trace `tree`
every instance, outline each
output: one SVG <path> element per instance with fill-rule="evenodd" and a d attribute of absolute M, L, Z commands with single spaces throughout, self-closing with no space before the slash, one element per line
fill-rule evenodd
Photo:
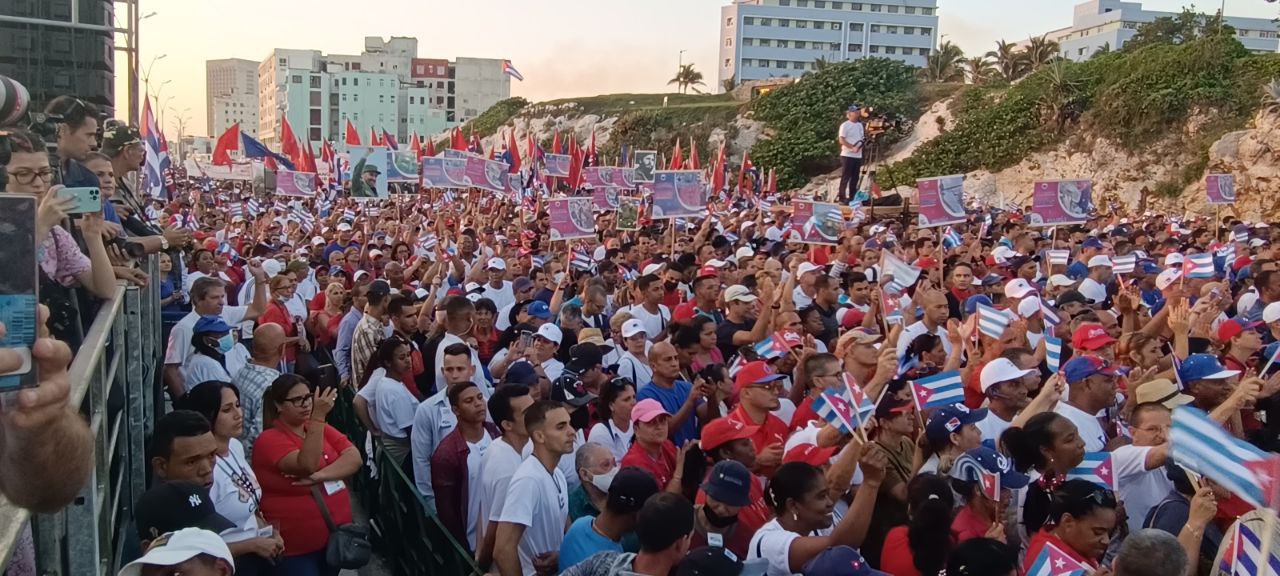
<path fill-rule="evenodd" d="M 987 52 L 986 56 L 993 59 L 996 70 L 1005 81 L 1012 82 L 1022 76 L 1025 66 L 1024 60 L 1019 55 L 1016 45 L 999 39 L 996 50 Z"/>
<path fill-rule="evenodd" d="M 826 69 L 830 63 L 825 57 L 819 57 L 814 60 L 813 65 L 813 71 L 822 71 Z"/>
<path fill-rule="evenodd" d="M 725 80 L 722 81 L 722 87 L 725 92 L 729 92 L 733 91 L 736 87 L 736 75 L 734 75 Z"/>
<path fill-rule="evenodd" d="M 1043 67 L 1043 74 L 1046 80 L 1046 86 L 1038 102 L 1042 119 L 1045 123 L 1053 125 L 1060 134 L 1068 122 L 1078 119 L 1084 108 L 1082 89 L 1082 82 L 1070 76 L 1070 67 L 1074 64 L 1064 59 L 1057 59 Z"/>
<path fill-rule="evenodd" d="M 1023 52 L 1025 62 L 1027 66 L 1026 72 L 1036 71 L 1043 66 L 1053 62 L 1059 58 L 1060 45 L 1055 41 L 1050 40 L 1045 36 L 1030 38 L 1028 45 Z"/>
<path fill-rule="evenodd" d="M 1273 78 L 1269 83 L 1264 86 L 1264 92 L 1261 111 L 1264 116 L 1280 116 L 1280 79 Z"/>
<path fill-rule="evenodd" d="M 678 86 L 680 93 L 685 93 L 688 87 L 693 86 L 704 86 L 703 77 L 702 73 L 695 70 L 693 64 L 685 64 L 680 66 L 676 76 L 669 80 L 668 85 L 675 84 Z"/>
<path fill-rule="evenodd" d="M 991 79 L 996 73 L 996 69 L 989 58 L 985 55 L 981 55 L 966 59 L 962 62 L 965 75 L 970 83 L 975 84 L 981 84 Z"/>
<path fill-rule="evenodd" d="M 1175 16 L 1157 18 L 1150 22 L 1139 25 L 1134 36 L 1122 48 L 1130 53 L 1143 47 L 1156 44 L 1182 44 L 1202 37 L 1219 35 L 1226 36 L 1235 36 L 1235 28 L 1224 23 L 1220 12 L 1213 15 L 1197 13 L 1185 7 L 1182 12 Z"/>
<path fill-rule="evenodd" d="M 927 56 L 926 66 L 922 71 L 926 82 L 964 82 L 964 71 L 961 66 L 964 56 L 963 51 L 948 40 Z"/>

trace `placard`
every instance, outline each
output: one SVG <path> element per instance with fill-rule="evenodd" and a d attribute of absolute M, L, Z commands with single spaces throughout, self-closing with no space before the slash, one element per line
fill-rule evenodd
<path fill-rule="evenodd" d="M 595 236 L 594 212 L 592 206 L 592 199 L 587 197 L 573 197 L 548 200 L 546 205 L 550 220 L 550 237 L 551 241 L 564 240 L 570 240 Z"/>
<path fill-rule="evenodd" d="M 509 172 L 508 164 L 476 156 L 467 158 L 467 165 L 466 169 L 467 179 L 470 185 L 497 193 L 501 193 L 507 191 L 507 176 Z"/>
<path fill-rule="evenodd" d="M 275 180 L 275 194 L 284 196 L 303 197 L 313 197 L 316 193 L 316 173 L 298 172 L 281 169 L 276 171 Z"/>
<path fill-rule="evenodd" d="M 1030 225 L 1052 225 L 1082 223 L 1086 221 L 1093 209 L 1091 180 L 1055 180 L 1053 181 L 1037 181 L 1034 188 L 1033 201 L 1033 211 L 1028 218 Z"/>
<path fill-rule="evenodd" d="M 707 199 L 707 188 L 702 179 L 702 171 L 656 171 L 652 200 L 652 215 L 654 219 L 696 216 L 706 209 Z"/>
<path fill-rule="evenodd" d="M 658 169 L 658 152 L 651 150 L 637 150 L 634 154 L 634 178 L 635 182 L 640 182 L 651 183 L 655 181 L 655 174 Z"/>
<path fill-rule="evenodd" d="M 634 188 L 635 184 L 634 169 L 630 168 L 607 166 L 600 167 L 587 167 L 583 169 L 583 180 L 585 184 L 595 188 L 607 187 Z"/>
<path fill-rule="evenodd" d="M 598 187 L 593 189 L 592 193 L 592 197 L 595 208 L 602 211 L 609 210 L 616 210 L 618 207 L 618 194 L 621 189 L 614 187 Z"/>
<path fill-rule="evenodd" d="M 411 183 L 419 180 L 419 174 L 420 166 L 419 161 L 414 152 L 409 150 L 395 151 L 391 153 L 391 157 L 392 161 L 389 166 L 388 173 L 388 182 L 406 182 Z"/>
<path fill-rule="evenodd" d="M 1210 174 L 1206 176 L 1206 189 L 1208 200 L 1208 204 L 1213 205 L 1232 204 L 1235 200 L 1235 186 L 1233 174 Z"/>
<path fill-rule="evenodd" d="M 351 198 L 358 200 L 377 199 L 389 199 L 387 174 L 390 161 L 390 153 L 386 147 L 350 147 L 349 152 L 351 168 L 350 193 Z"/>
<path fill-rule="evenodd" d="M 641 198 L 634 196 L 618 196 L 617 201 L 616 228 L 621 231 L 631 231 L 640 230 Z"/>
<path fill-rule="evenodd" d="M 567 178 L 570 172 L 570 168 L 572 164 L 572 157 L 568 155 L 556 154 L 544 154 L 545 175 L 550 177 Z"/>
<path fill-rule="evenodd" d="M 465 157 L 423 157 L 422 162 L 421 186 L 429 188 L 470 188 L 466 173 L 468 159 Z"/>
<path fill-rule="evenodd" d="M 926 228 L 947 225 L 965 221 L 966 217 L 964 206 L 963 188 L 964 174 L 922 179 L 917 180 L 919 214 L 918 225 Z"/>
<path fill-rule="evenodd" d="M 830 245 L 839 245 L 840 235 L 845 228 L 845 223 L 841 209 L 838 204 L 818 202 L 807 200 L 792 199 L 791 204 L 793 209 L 792 222 L 792 228 L 800 233 L 802 242 L 811 244 Z"/>

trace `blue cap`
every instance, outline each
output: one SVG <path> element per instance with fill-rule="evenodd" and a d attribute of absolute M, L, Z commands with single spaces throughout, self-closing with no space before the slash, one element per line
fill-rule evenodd
<path fill-rule="evenodd" d="M 1082 242 L 1082 248 L 1087 248 L 1099 249 L 1103 248 L 1103 244 L 1101 240 L 1095 237 L 1089 237 Z"/>
<path fill-rule="evenodd" d="M 1002 285 L 1006 282 L 1004 277 L 994 273 L 990 273 L 984 277 L 983 276 L 982 283 L 985 286 L 995 286 Z"/>
<path fill-rule="evenodd" d="M 734 460 L 722 460 L 715 465 L 700 488 L 709 497 L 728 506 L 743 507 L 750 505 L 751 501 L 749 496 L 752 479 L 750 471 L 742 464 Z"/>
<path fill-rule="evenodd" d="M 544 320 L 549 320 L 552 316 L 549 307 L 546 303 L 539 300 L 530 303 L 527 309 L 527 313 L 531 316 Z"/>
<path fill-rule="evenodd" d="M 1182 362 L 1178 374 L 1180 380 L 1184 383 L 1189 383 L 1197 380 L 1224 379 L 1239 375 L 1240 370 L 1227 370 L 1213 354 L 1200 353 L 1189 355 L 1187 359 Z"/>
<path fill-rule="evenodd" d="M 515 384 L 529 386 L 535 386 L 538 382 L 538 376 L 531 364 L 525 361 L 519 361 L 511 365 L 508 369 L 503 379 L 503 384 Z"/>
<path fill-rule="evenodd" d="M 986 408 L 971 410 L 962 404 L 953 404 L 937 409 L 930 417 L 926 425 L 926 434 L 931 442 L 944 442 L 950 434 L 957 432 L 965 425 L 976 424 L 987 417 L 988 412 Z"/>
<path fill-rule="evenodd" d="M 1142 260 L 1139 267 L 1142 273 L 1147 274 L 1159 274 L 1163 269 L 1152 260 Z"/>
<path fill-rule="evenodd" d="M 850 105 L 847 109 L 847 112 L 856 112 L 860 110 L 860 106 L 856 104 L 852 104 L 854 105 Z"/>
<path fill-rule="evenodd" d="M 1079 382 L 1091 376 L 1100 374 L 1110 376 L 1117 376 L 1127 374 L 1128 370 L 1124 366 L 1113 365 L 1102 358 L 1090 355 L 1072 357 L 1062 368 L 1062 372 L 1068 384 Z"/>
<path fill-rule="evenodd" d="M 800 573 L 804 576 L 827 576 L 838 574 L 845 576 L 888 576 L 888 573 L 872 569 L 866 561 L 857 550 L 848 546 L 841 545 L 832 547 L 820 553 L 802 567 Z"/>
<path fill-rule="evenodd" d="M 868 240 L 862 245 L 866 249 L 877 249 L 881 248 L 881 243 L 877 239 L 873 238 Z"/>
<path fill-rule="evenodd" d="M 226 323 L 220 316 L 214 315 L 206 315 L 199 318 L 192 329 L 192 333 L 227 333 L 231 331 L 231 326 Z"/>
<path fill-rule="evenodd" d="M 965 300 L 964 307 L 966 316 L 971 315 L 976 313 L 978 304 L 982 304 L 988 306 L 993 306 L 992 300 L 986 295 L 979 294 L 972 296 Z"/>
<path fill-rule="evenodd" d="M 980 446 L 964 453 L 954 462 L 950 472 L 950 476 L 963 481 L 974 482 L 980 481 L 982 472 L 1000 474 L 1000 487 L 1016 490 L 1027 486 L 1030 480 L 1029 476 L 1014 469 L 1009 459 L 992 448 L 985 446 Z"/>

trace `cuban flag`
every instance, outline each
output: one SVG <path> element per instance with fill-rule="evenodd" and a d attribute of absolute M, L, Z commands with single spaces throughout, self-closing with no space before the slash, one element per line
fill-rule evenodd
<path fill-rule="evenodd" d="M 875 404 L 858 384 L 850 374 L 846 372 L 841 376 L 846 386 L 848 396 L 852 403 L 855 407 L 859 425 L 864 422 L 873 415 L 875 408 Z"/>
<path fill-rule="evenodd" d="M 195 216 L 185 211 L 179 214 L 179 225 L 183 228 L 193 231 L 197 231 L 199 228 L 199 224 Z"/>
<path fill-rule="evenodd" d="M 1051 543 L 1046 543 L 1025 576 L 1083 576 L 1092 572 L 1091 568 L 1077 561 Z"/>
<path fill-rule="evenodd" d="M 1119 274 L 1130 274 L 1135 271 L 1137 258 L 1135 254 L 1128 254 L 1123 256 L 1117 256 L 1113 261 L 1113 272 Z"/>
<path fill-rule="evenodd" d="M 1212 253 L 1199 253 L 1187 256 L 1183 265 L 1183 272 L 1188 278 L 1211 279 L 1215 277 L 1215 272 Z"/>
<path fill-rule="evenodd" d="M 960 371 L 954 370 L 911 382 L 913 397 L 918 410 L 924 410 L 961 403 L 964 401 L 964 391 Z"/>
<path fill-rule="evenodd" d="M 226 208 L 228 217 L 232 219 L 238 217 L 243 217 L 245 208 L 242 203 L 229 203 Z"/>
<path fill-rule="evenodd" d="M 140 135 L 144 145 L 145 157 L 143 168 L 144 183 L 143 188 L 151 197 L 156 198 L 169 199 L 167 187 L 165 185 L 163 171 L 164 167 L 161 157 L 161 137 L 148 99 L 145 101 Z"/>
<path fill-rule="evenodd" d="M 1070 258 L 1070 250 L 1055 249 L 1046 251 L 1050 266 L 1068 266 Z"/>
<path fill-rule="evenodd" d="M 987 305 L 979 303 L 977 305 L 979 318 L 978 323 L 979 331 L 983 334 L 994 339 L 1000 339 L 1010 323 L 1010 318 L 1002 311 Z"/>
<path fill-rule="evenodd" d="M 845 222 L 843 216 L 839 210 L 832 210 L 827 212 L 825 217 L 827 221 L 837 226 L 838 227 L 842 227 Z"/>
<path fill-rule="evenodd" d="M 942 239 L 942 244 L 945 249 L 949 250 L 961 245 L 963 241 L 961 235 L 956 232 L 952 226 L 948 226 L 944 231 Z"/>
<path fill-rule="evenodd" d="M 1236 259 L 1236 246 L 1232 243 L 1226 243 L 1225 245 L 1219 246 L 1215 252 L 1215 256 L 1222 259 L 1228 264 L 1232 262 Z"/>
<path fill-rule="evenodd" d="M 438 238 L 433 234 L 428 233 L 418 238 L 418 244 L 422 250 L 428 252 L 434 249 L 438 244 Z"/>
<path fill-rule="evenodd" d="M 1232 236 L 1232 241 L 1240 243 L 1247 243 L 1249 239 L 1249 234 L 1248 227 L 1243 225 L 1239 225 L 1233 229 Z"/>
<path fill-rule="evenodd" d="M 259 202 L 254 198 L 250 198 L 247 203 L 247 209 L 251 215 L 256 216 L 261 213 L 261 206 Z"/>
<path fill-rule="evenodd" d="M 1203 411 L 1193 407 L 1179 406 L 1173 411 L 1171 435 L 1171 444 L 1175 460 L 1189 469 L 1214 480 L 1254 506 L 1261 507 L 1267 506 L 1277 485 L 1275 469 L 1278 456 L 1269 455 L 1250 444 L 1231 435 Z"/>
<path fill-rule="evenodd" d="M 1237 529 L 1233 539 L 1229 542 L 1220 564 L 1222 571 L 1233 576 L 1255 576 L 1263 573 L 1259 568 L 1261 556 L 1261 538 L 1243 522 L 1236 524 Z M 1269 553 L 1270 570 L 1266 573 L 1280 573 L 1280 559 Z"/>
<path fill-rule="evenodd" d="M 532 255 L 531 258 L 531 263 L 533 268 L 537 269 L 544 268 L 546 263 L 545 259 L 546 258 L 540 255 Z"/>
<path fill-rule="evenodd" d="M 228 243 L 224 241 L 220 243 L 217 252 L 219 254 L 226 255 L 229 261 L 233 261 L 240 260 L 241 258 L 238 252 Z"/>
<path fill-rule="evenodd" d="M 1061 318 L 1052 307 L 1047 304 L 1044 299 L 1040 299 L 1040 308 L 1044 322 L 1051 326 L 1056 326 L 1060 324 L 1062 320 Z"/>
<path fill-rule="evenodd" d="M 628 268 L 624 266 L 618 266 L 620 275 L 625 282 L 633 282 L 639 277 L 639 273 L 636 271 Z"/>
<path fill-rule="evenodd" d="M 897 297 L 891 295 L 882 289 L 881 292 L 881 302 L 884 309 L 885 319 L 887 323 L 894 324 L 902 324 L 904 317 L 901 308 L 901 302 Z"/>
<path fill-rule="evenodd" d="M 354 222 L 356 215 L 356 211 L 351 208 L 345 208 L 343 214 L 342 219 L 350 222 Z"/>
<path fill-rule="evenodd" d="M 915 284 L 919 277 L 922 269 L 911 265 L 885 250 L 883 254 L 882 271 L 884 275 L 892 275 L 893 279 L 887 286 L 893 292 L 899 292 Z"/>
<path fill-rule="evenodd" d="M 572 254 L 571 266 L 576 269 L 584 271 L 589 271 L 593 266 L 593 262 L 590 256 L 584 252 L 575 249 Z"/>
<path fill-rule="evenodd" d="M 843 434 L 853 434 L 860 422 L 855 423 L 853 405 L 846 392 L 842 392 L 835 389 L 827 389 L 816 397 L 812 404 L 813 410 L 828 423 L 834 426 Z"/>
<path fill-rule="evenodd" d="M 1113 491 L 1117 489 L 1111 453 L 1107 452 L 1087 452 L 1080 464 L 1068 471 L 1066 477 L 1070 479 L 1082 479 L 1087 480 Z"/>
<path fill-rule="evenodd" d="M 503 60 L 502 67 L 503 73 L 519 81 L 523 81 L 524 79 L 521 73 L 511 64 L 510 60 Z"/>
<path fill-rule="evenodd" d="M 1045 336 L 1046 354 L 1046 362 L 1048 369 L 1051 373 L 1057 373 L 1061 366 L 1061 361 L 1063 345 L 1063 341 L 1059 338 L 1049 336 Z"/>
<path fill-rule="evenodd" d="M 754 352 L 761 358 L 765 360 L 772 360 L 786 355 L 790 350 L 785 341 L 781 336 L 775 334 L 756 344 L 753 347 Z"/>
<path fill-rule="evenodd" d="M 998 472 L 989 472 L 984 469 L 979 469 L 980 479 L 982 493 L 991 500 L 996 502 L 1000 501 L 1001 492 L 1000 475 Z"/>

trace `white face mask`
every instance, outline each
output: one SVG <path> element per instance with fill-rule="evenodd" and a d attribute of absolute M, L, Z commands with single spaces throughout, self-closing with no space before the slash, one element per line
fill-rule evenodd
<path fill-rule="evenodd" d="M 593 475 L 591 483 L 601 491 L 607 494 L 610 486 L 615 476 L 616 476 L 620 468 L 616 467 L 607 473 Z"/>

